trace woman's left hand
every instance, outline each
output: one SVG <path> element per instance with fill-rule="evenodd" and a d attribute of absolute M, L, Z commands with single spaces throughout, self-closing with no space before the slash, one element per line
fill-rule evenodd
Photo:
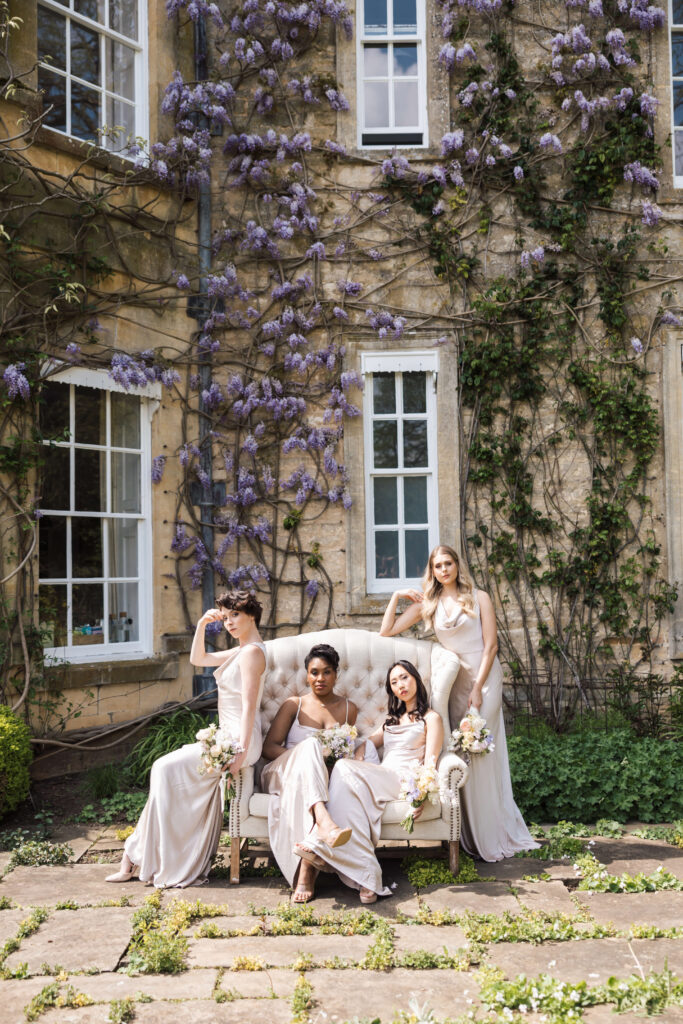
<path fill-rule="evenodd" d="M 422 804 L 413 810 L 412 816 L 415 822 L 419 819 L 423 812 L 424 808 L 424 804 Z"/>
<path fill-rule="evenodd" d="M 473 709 L 479 712 L 481 707 L 483 697 L 481 688 L 475 686 L 470 693 L 468 704 L 468 711 Z"/>
<path fill-rule="evenodd" d="M 224 773 L 229 773 L 231 776 L 236 777 L 244 763 L 246 758 L 246 751 L 236 756 L 234 760 L 224 769 Z"/>

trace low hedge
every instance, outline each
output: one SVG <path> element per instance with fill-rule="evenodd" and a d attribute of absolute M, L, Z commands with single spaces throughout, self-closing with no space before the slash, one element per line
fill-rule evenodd
<path fill-rule="evenodd" d="M 28 794 L 30 782 L 29 768 L 32 758 L 29 728 L 6 706 L 0 704 L 0 818 L 16 808 Z"/>
<path fill-rule="evenodd" d="M 672 821 L 683 817 L 683 743 L 636 737 L 626 729 L 607 734 L 587 733 L 536 737 L 512 736 L 508 741 L 510 764 L 515 799 L 527 821 L 552 822 L 565 819 L 593 823 L 602 817 L 619 821 L 636 820 L 647 822 Z"/>

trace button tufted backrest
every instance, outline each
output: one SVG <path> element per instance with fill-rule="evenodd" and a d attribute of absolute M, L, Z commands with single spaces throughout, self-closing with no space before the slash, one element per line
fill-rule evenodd
<path fill-rule="evenodd" d="M 431 701 L 442 716 L 447 710 L 448 694 L 459 665 L 458 659 L 451 655 L 444 673 L 443 650 L 428 641 L 399 637 L 387 638 L 363 629 L 329 629 L 266 641 L 267 659 L 261 706 L 263 733 L 267 732 L 276 713 L 286 698 L 293 695 L 300 696 L 307 692 L 304 658 L 314 644 L 325 643 L 335 648 L 340 656 L 340 661 L 336 692 L 352 700 L 359 710 L 357 723 L 360 735 L 366 734 L 381 723 L 386 715 L 387 701 L 385 682 L 388 669 L 395 662 L 402 659 L 412 662 L 418 670 L 431 697 L 432 663 L 433 652 L 440 652 L 437 656 L 439 682 L 439 699 Z M 444 725 L 448 732 L 447 717 Z"/>

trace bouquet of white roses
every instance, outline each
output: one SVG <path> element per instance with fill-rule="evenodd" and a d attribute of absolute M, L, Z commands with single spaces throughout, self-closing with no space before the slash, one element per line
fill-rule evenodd
<path fill-rule="evenodd" d="M 409 763 L 406 774 L 402 777 L 399 798 L 410 803 L 412 811 L 401 821 L 401 825 L 408 833 L 412 833 L 414 829 L 414 812 L 428 800 L 434 804 L 439 803 L 441 799 L 441 787 L 435 763 L 424 764 L 416 760 Z"/>
<path fill-rule="evenodd" d="M 471 754 L 482 754 L 494 752 L 495 747 L 493 736 L 486 726 L 486 720 L 471 710 L 460 722 L 458 727 L 452 731 L 448 749 L 456 753 L 465 755 L 468 761 Z"/>
<path fill-rule="evenodd" d="M 230 734 L 224 731 L 213 722 L 211 725 L 197 732 L 196 737 L 201 746 L 202 750 L 199 764 L 197 769 L 200 775 L 213 774 L 221 774 L 231 765 L 234 760 L 245 749 Z M 234 795 L 232 781 L 228 788 L 228 797 Z"/>
<path fill-rule="evenodd" d="M 331 768 L 339 759 L 352 757 L 355 749 L 355 743 L 358 733 L 355 726 L 345 723 L 334 727 L 317 731 L 316 736 L 322 746 L 322 754 L 326 765 Z"/>

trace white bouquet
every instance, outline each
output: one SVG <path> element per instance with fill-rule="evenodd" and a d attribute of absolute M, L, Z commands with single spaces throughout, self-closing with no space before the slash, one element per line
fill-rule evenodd
<path fill-rule="evenodd" d="M 414 829 L 414 812 L 428 800 L 435 805 L 441 801 L 441 787 L 435 763 L 424 764 L 416 760 L 409 763 L 406 774 L 401 778 L 401 785 L 399 793 L 399 799 L 409 802 L 411 806 L 409 814 L 401 821 L 401 825 L 408 833 L 412 833 Z"/>
<path fill-rule="evenodd" d="M 461 720 L 458 727 L 452 731 L 448 749 L 453 752 L 465 755 L 468 761 L 471 754 L 484 754 L 493 752 L 495 748 L 493 736 L 487 727 L 485 719 L 472 710 Z"/>
<path fill-rule="evenodd" d="M 345 723 L 334 727 L 317 731 L 316 736 L 322 746 L 322 754 L 326 765 L 331 768 L 339 759 L 352 757 L 355 749 L 355 743 L 358 733 L 355 726 Z"/>
<path fill-rule="evenodd" d="M 228 769 L 237 756 L 245 749 L 234 738 L 214 723 L 196 733 L 196 739 L 201 745 L 202 751 L 199 764 L 197 769 L 200 775 L 213 774 L 221 774 Z M 232 783 L 230 783 L 228 789 L 228 797 L 234 795 Z"/>

